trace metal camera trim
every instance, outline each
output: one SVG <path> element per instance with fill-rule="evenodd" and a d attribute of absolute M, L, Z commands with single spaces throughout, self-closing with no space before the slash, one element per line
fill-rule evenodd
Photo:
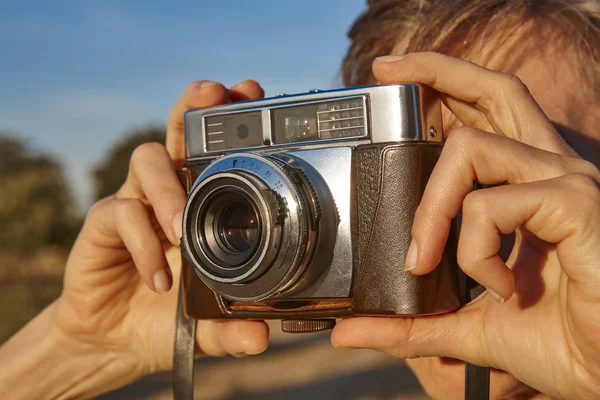
<path fill-rule="evenodd" d="M 281 151 L 281 149 L 293 149 L 343 146 L 359 144 L 415 141 L 436 142 L 443 142 L 442 127 L 441 110 L 438 93 L 433 89 L 417 84 L 396 84 L 335 89 L 238 102 L 206 109 L 189 110 L 184 114 L 186 159 L 190 162 L 215 157 L 232 152 L 243 151 L 261 152 L 270 151 Z M 365 136 L 292 142 L 283 144 L 272 144 L 271 109 L 289 107 L 327 101 L 333 101 L 359 97 L 364 99 Z M 220 150 L 206 151 L 204 118 L 219 115 L 245 112 L 260 111 L 263 123 L 262 130 L 263 144 L 250 147 L 239 147 Z"/>
<path fill-rule="evenodd" d="M 295 283 L 298 277 L 302 275 L 307 265 L 306 258 L 310 259 L 313 244 L 310 239 L 309 218 L 308 211 L 301 194 L 293 181 L 284 170 L 283 161 L 250 153 L 235 153 L 216 160 L 200 174 L 191 188 L 184 212 L 183 221 L 183 231 L 187 232 L 193 224 L 202 204 L 195 204 L 194 200 L 206 185 L 221 178 L 230 178 L 242 180 L 251 185 L 265 202 L 262 207 L 273 210 L 267 203 L 275 200 L 278 210 L 286 213 L 285 223 L 277 222 L 278 216 L 270 212 L 269 231 L 279 224 L 281 231 L 281 237 L 277 246 L 270 246 L 274 239 L 271 232 L 267 232 L 267 240 L 262 233 L 260 246 L 263 248 L 260 257 L 252 257 L 247 264 L 256 263 L 240 277 L 227 279 L 215 276 L 200 265 L 194 252 L 191 235 L 184 235 L 182 242 L 182 249 L 187 258 L 192 261 L 197 274 L 208 286 L 230 300 L 256 301 L 265 299 L 286 290 Z M 251 285 L 232 285 L 232 283 L 241 283 L 254 278 Z M 268 251 L 275 252 L 269 261 Z M 265 186 L 259 189 L 260 182 Z M 262 226 L 263 233 L 268 229 Z M 272 196 L 270 200 L 264 196 Z M 260 264 L 267 261 L 268 265 Z"/>
<path fill-rule="evenodd" d="M 285 148 L 295 144 L 300 143 L 304 146 L 316 144 L 328 144 L 332 143 L 354 141 L 369 138 L 369 126 L 367 102 L 367 95 L 360 95 L 337 96 L 316 100 L 309 100 L 286 103 L 271 106 L 271 105 L 260 106 L 228 111 L 209 111 L 203 115 L 202 132 L 203 138 L 207 135 L 204 122 L 205 118 L 249 112 L 254 111 L 260 111 L 263 124 L 262 129 L 262 143 L 258 145 L 246 147 L 238 147 L 234 151 L 252 151 L 263 148 Z M 279 143 L 274 143 L 272 132 L 272 111 L 293 107 L 345 100 L 360 100 L 364 113 L 362 117 L 364 133 L 360 135 L 348 136 L 340 138 L 332 138 L 313 140 L 307 140 L 299 142 Z M 208 142 L 203 142 L 204 147 L 203 150 L 205 155 L 222 154 L 225 150 L 208 150 L 207 147 Z M 280 96 L 277 98 L 282 98 L 286 96 Z"/>

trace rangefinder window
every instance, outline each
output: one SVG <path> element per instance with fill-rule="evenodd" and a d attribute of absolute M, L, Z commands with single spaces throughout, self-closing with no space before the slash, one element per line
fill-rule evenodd
<path fill-rule="evenodd" d="M 307 141 L 312 141 L 366 136 L 366 126 L 364 97 L 353 98 L 291 107 L 276 108 L 272 110 L 273 126 L 273 144 L 278 144 Z"/>
<path fill-rule="evenodd" d="M 242 148 L 259 146 L 263 144 L 262 121 L 260 111 L 256 111 L 206 117 L 205 119 L 206 151 L 212 151 Z"/>

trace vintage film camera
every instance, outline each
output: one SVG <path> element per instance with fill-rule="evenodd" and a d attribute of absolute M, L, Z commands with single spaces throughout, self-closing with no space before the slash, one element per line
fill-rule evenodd
<path fill-rule="evenodd" d="M 281 319 L 283 331 L 309 332 L 333 327 L 336 318 L 354 316 L 413 316 L 446 312 L 456 309 L 462 304 L 455 252 L 457 239 L 451 234 L 441 263 L 431 274 L 419 277 L 404 271 L 403 266 L 410 240 L 414 215 L 429 177 L 442 149 L 441 105 L 438 92 L 415 83 L 311 92 L 230 104 L 213 108 L 188 111 L 185 116 L 186 161 L 179 174 L 188 194 L 183 220 L 183 296 L 185 313 L 189 319 Z"/>

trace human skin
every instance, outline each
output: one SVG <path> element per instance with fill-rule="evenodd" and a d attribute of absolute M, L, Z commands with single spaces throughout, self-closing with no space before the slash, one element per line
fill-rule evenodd
<path fill-rule="evenodd" d="M 600 298 L 594 288 L 599 284 L 598 263 L 600 236 L 598 205 L 600 174 L 594 165 L 582 159 L 564 142 L 523 84 L 513 76 L 490 71 L 465 61 L 433 53 L 421 53 L 376 60 L 372 68 L 380 83 L 416 82 L 432 86 L 445 94 L 445 104 L 463 126 L 450 132 L 444 149 L 431 177 L 415 217 L 413 241 L 405 262 L 405 269 L 419 275 L 432 271 L 439 261 L 452 219 L 462 206 L 462 224 L 458 248 L 458 263 L 465 272 L 489 290 L 460 311 L 439 316 L 420 318 L 351 318 L 338 323 L 331 336 L 335 347 L 372 348 L 403 358 L 449 357 L 506 371 L 532 388 L 556 398 L 597 398 L 600 394 L 600 316 L 596 311 Z M 463 395 L 462 378 L 463 369 L 432 359 L 426 359 L 429 365 L 412 365 L 426 389 L 435 398 L 459 398 Z M 516 398 L 516 393 L 532 396 L 536 394 L 506 374 L 494 375 L 492 398 Z M 516 231 L 518 240 L 514 251 L 505 264 L 497 254 L 500 247 L 499 233 L 508 234 Z M 585 129 L 581 121 L 564 121 L 564 114 L 555 116 L 574 130 Z M 471 191 L 472 181 L 490 185 L 508 183 L 500 187 Z M 431 369 L 438 368 L 440 375 L 450 382 L 443 383 Z"/>
<path fill-rule="evenodd" d="M 0 348 L 0 392 L 12 399 L 36 399 L 89 398 L 125 385 L 153 372 L 172 368 L 173 344 L 178 280 L 181 266 L 179 243 L 181 232 L 181 218 L 186 196 L 175 173 L 184 158 L 183 137 L 183 113 L 188 109 L 212 106 L 238 100 L 262 97 L 264 92 L 255 81 L 245 81 L 228 90 L 222 85 L 208 80 L 191 83 L 169 115 L 166 147 L 156 143 L 139 146 L 132 156 L 128 178 L 116 194 L 98 202 L 89 211 L 82 229 L 69 255 L 66 267 L 63 292 L 60 297 Z M 231 321 L 225 322 L 199 321 L 196 335 L 197 355 L 223 356 L 229 353 L 239 357 L 262 352 L 267 347 L 268 327 L 263 321 Z"/>
<path fill-rule="evenodd" d="M 578 74 L 577 54 L 563 41 L 548 41 L 546 37 L 552 37 L 553 32 L 531 36 L 529 26 L 523 26 L 513 31 L 513 38 L 502 37 L 502 44 L 496 37 L 488 38 L 485 46 L 476 50 L 466 50 L 465 56 L 477 63 L 493 70 L 514 74 L 524 82 L 533 97 L 550 120 L 557 125 L 559 133 L 575 151 L 585 159 L 600 167 L 600 132 L 596 128 L 600 120 L 600 111 L 597 106 L 599 96 L 590 91 L 591 84 Z M 462 399 L 464 395 L 464 363 L 458 360 L 435 357 L 423 357 L 406 360 L 428 393 L 434 398 L 447 399 Z M 491 399 L 532 398 L 548 398 L 503 371 L 491 369 Z M 447 134 L 464 125 L 447 106 L 443 108 L 444 129 Z M 474 114 L 475 118 L 463 116 L 466 126 L 478 126 L 481 115 Z M 394 49 L 393 54 L 403 54 L 407 43 L 404 39 Z M 455 108 L 460 108 L 458 102 L 450 96 L 446 96 L 446 102 Z M 487 123 L 481 129 L 493 131 Z M 539 27 L 533 31 L 540 32 Z"/>

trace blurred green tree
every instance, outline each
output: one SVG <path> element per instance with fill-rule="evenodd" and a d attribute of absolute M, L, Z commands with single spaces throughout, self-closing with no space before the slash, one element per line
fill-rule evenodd
<path fill-rule="evenodd" d="M 74 241 L 80 222 L 75 210 L 75 205 L 60 164 L 49 156 L 35 152 L 20 138 L 5 132 L 0 132 L 0 251 L 7 251 L 29 255 L 41 247 L 51 245 L 69 248 Z"/>
<path fill-rule="evenodd" d="M 136 129 L 126 134 L 124 138 L 118 142 L 110 149 L 105 157 L 92 171 L 95 189 L 94 194 L 96 200 L 106 197 L 116 192 L 126 179 L 129 167 L 129 160 L 135 148 L 144 143 L 153 142 L 165 143 L 166 135 L 165 127 L 155 126 L 149 126 L 142 128 Z"/>

